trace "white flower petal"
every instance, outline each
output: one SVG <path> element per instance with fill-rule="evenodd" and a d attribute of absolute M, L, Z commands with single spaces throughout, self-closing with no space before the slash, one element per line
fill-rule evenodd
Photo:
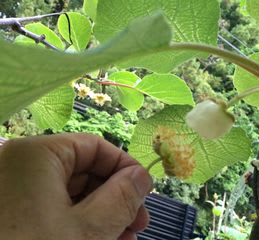
<path fill-rule="evenodd" d="M 232 127 L 234 123 L 234 116 L 227 112 L 223 105 L 217 103 L 211 100 L 206 100 L 196 105 L 186 116 L 187 125 L 197 132 L 201 136 L 208 139 L 215 139 L 220 137 L 227 133 Z"/>

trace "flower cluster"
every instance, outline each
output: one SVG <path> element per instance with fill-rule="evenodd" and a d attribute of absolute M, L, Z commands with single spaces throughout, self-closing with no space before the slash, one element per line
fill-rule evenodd
<path fill-rule="evenodd" d="M 102 106 L 107 102 L 111 102 L 112 101 L 110 97 L 106 94 L 100 93 L 95 93 L 88 87 L 85 84 L 81 83 L 76 83 L 73 85 L 77 92 L 77 96 L 82 99 L 84 99 L 88 97 L 93 100 L 94 100 L 97 105 Z"/>
<path fill-rule="evenodd" d="M 101 106 L 102 106 L 106 103 L 104 102 L 111 102 L 111 100 L 110 96 L 109 96 L 106 94 L 101 93 L 97 93 L 93 95 L 92 98 L 93 100 L 94 98 L 95 103 Z"/>
<path fill-rule="evenodd" d="M 191 176 L 195 167 L 194 152 L 195 154 L 193 147 L 189 144 L 184 143 L 185 137 L 182 135 L 177 135 L 175 131 L 167 127 L 159 126 L 157 129 L 153 142 L 153 147 L 155 151 L 161 158 L 165 173 L 169 176 L 175 176 L 181 179 L 185 179 Z"/>

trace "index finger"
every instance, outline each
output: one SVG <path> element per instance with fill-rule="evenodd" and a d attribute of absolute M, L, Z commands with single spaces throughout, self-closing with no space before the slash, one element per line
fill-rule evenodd
<path fill-rule="evenodd" d="M 138 162 L 132 158 L 125 152 L 110 143 L 102 138 L 94 135 L 82 133 L 67 133 L 63 134 L 60 134 L 48 136 L 35 137 L 35 140 L 41 144 L 47 147 L 50 151 L 56 155 L 61 162 L 63 166 L 67 176 L 66 177 L 70 178 L 72 174 L 83 173 L 88 173 L 93 174 L 99 177 L 107 178 L 116 172 L 126 167 L 139 164 Z"/>

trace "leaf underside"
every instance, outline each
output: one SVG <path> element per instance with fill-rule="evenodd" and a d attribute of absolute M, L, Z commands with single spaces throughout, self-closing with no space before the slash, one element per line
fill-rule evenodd
<path fill-rule="evenodd" d="M 218 22 L 220 14 L 219 4 L 217 0 L 180 0 L 182 1 L 174 0 L 149 0 L 147 1 L 131 0 L 126 1 L 122 0 L 98 0 L 96 23 L 94 30 L 94 34 L 100 42 L 106 42 L 111 36 L 125 28 L 129 22 L 138 17 L 143 16 L 148 16 L 154 12 L 160 10 L 162 10 L 168 20 L 173 32 L 173 42 L 187 42 L 204 43 L 212 45 L 216 45 L 217 41 L 218 27 Z M 178 65 L 191 58 L 196 57 L 208 56 L 206 54 L 195 51 L 185 51 L 171 52 L 167 51 L 165 52 L 157 53 L 140 59 L 138 58 L 118 65 L 124 68 L 132 66 L 147 68 L 157 72 L 168 72 Z"/>
<path fill-rule="evenodd" d="M 52 128 L 50 129 L 58 130 L 62 128 L 66 123 L 70 117 L 73 108 L 74 96 L 74 91 L 71 86 L 67 84 L 58 88 L 44 96 L 29 106 L 31 112 L 35 121 L 40 128 L 45 129 Z"/>
<path fill-rule="evenodd" d="M 239 94 L 250 88 L 259 87 L 259 78 L 255 76 L 238 66 L 237 66 L 235 71 L 234 78 L 234 85 L 236 88 Z M 249 96 L 244 99 L 247 103 L 254 106 L 259 107 L 259 93 L 256 93 Z M 259 53 L 256 53 L 252 55 L 249 58 L 259 63 Z"/>
<path fill-rule="evenodd" d="M 186 180 L 189 182 L 203 183 L 216 174 L 224 167 L 235 163 L 239 161 L 247 161 L 250 155 L 250 142 L 245 133 L 241 128 L 232 128 L 232 130 L 222 138 L 215 140 L 207 140 L 200 137 L 187 126 L 185 122 L 185 115 L 191 110 L 190 106 L 175 105 L 166 108 L 157 114 L 150 118 L 142 121 L 137 125 L 129 147 L 129 153 L 145 167 L 146 167 L 153 161 L 159 157 L 154 151 L 152 146 L 153 142 L 154 133 L 158 126 L 166 126 L 174 130 L 178 134 L 185 135 L 185 144 L 190 144 L 194 149 L 195 153 L 194 157 L 196 162 L 196 166 L 192 176 Z M 164 177 L 164 172 L 162 166 L 159 162 L 151 170 L 151 174 L 157 177 Z"/>
<path fill-rule="evenodd" d="M 0 59 L 0 122 L 4 121 L 12 114 L 25 107 L 49 92 L 62 85 L 69 82 L 73 79 L 80 76 L 86 72 L 91 72 L 97 69 L 108 66 L 113 63 L 127 59 L 133 56 L 148 54 L 156 49 L 164 46 L 168 46 L 171 38 L 171 30 L 169 26 L 161 13 L 158 13 L 149 17 L 136 20 L 129 24 L 126 29 L 104 44 L 94 49 L 89 50 L 82 54 L 66 54 L 47 50 L 35 47 L 27 47 L 0 41 L 1 56 Z"/>

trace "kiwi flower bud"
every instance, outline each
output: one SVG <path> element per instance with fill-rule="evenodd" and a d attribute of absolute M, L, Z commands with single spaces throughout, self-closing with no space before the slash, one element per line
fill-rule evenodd
<path fill-rule="evenodd" d="M 202 137 L 209 139 L 216 139 L 224 135 L 229 132 L 233 125 L 235 120 L 234 116 L 231 113 L 227 112 L 226 104 L 223 102 L 217 102 L 211 99 L 209 99 L 197 104 L 186 116 L 186 121 L 187 125 L 195 131 Z"/>

